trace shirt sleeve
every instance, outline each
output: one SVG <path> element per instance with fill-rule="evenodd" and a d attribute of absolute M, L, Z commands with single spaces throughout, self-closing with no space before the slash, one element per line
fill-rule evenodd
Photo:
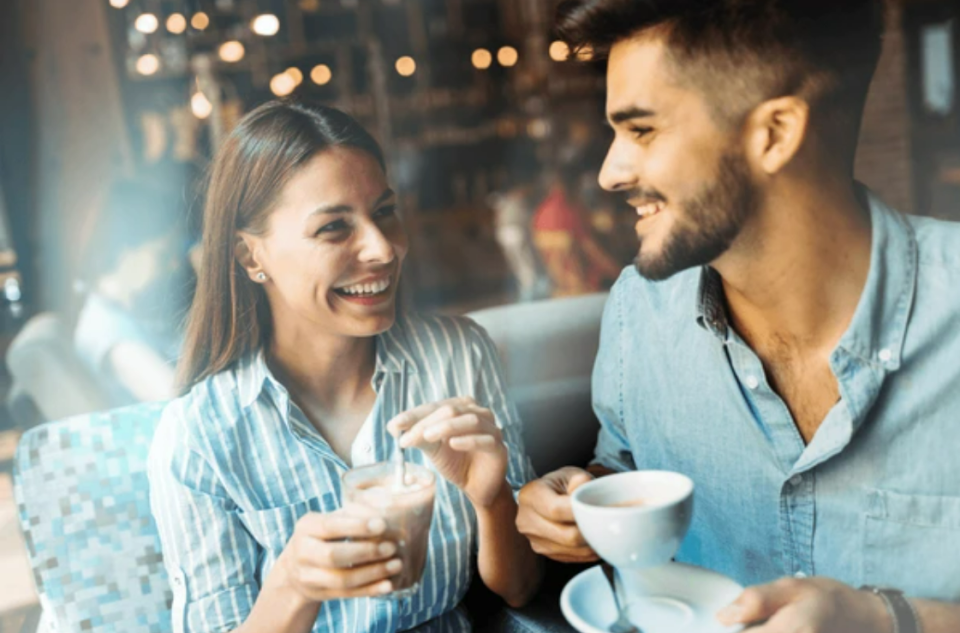
<path fill-rule="evenodd" d="M 622 324 L 620 294 L 615 286 L 605 307 L 601 327 L 599 350 L 592 377 L 592 389 L 593 409 L 601 425 L 594 457 L 591 464 L 598 465 L 620 472 L 636 469 L 623 417 L 623 390 L 621 330 Z"/>
<path fill-rule="evenodd" d="M 256 571 L 260 548 L 238 518 L 237 507 L 224 488 L 205 453 L 202 423 L 189 424 L 188 416 L 200 414 L 197 407 L 187 407 L 181 399 L 172 403 L 165 410 L 152 444 L 148 464 L 151 510 L 159 528 L 164 564 L 169 576 L 173 593 L 172 624 L 174 633 L 209 633 L 230 631 L 240 626 L 250 613 L 259 592 Z M 191 434 L 191 427 L 199 429 Z"/>
<path fill-rule="evenodd" d="M 522 423 L 516 408 L 507 391 L 507 386 L 498 352 L 488 333 L 478 324 L 470 322 L 471 337 L 475 364 L 479 369 L 475 390 L 477 402 L 493 411 L 498 426 L 501 430 L 508 454 L 507 480 L 515 496 L 526 483 L 536 478 L 531 462 L 525 450 L 522 432 Z"/>

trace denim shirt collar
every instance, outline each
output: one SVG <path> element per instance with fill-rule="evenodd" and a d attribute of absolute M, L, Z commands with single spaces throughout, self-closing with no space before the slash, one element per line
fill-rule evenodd
<path fill-rule="evenodd" d="M 288 389 L 275 378 L 266 361 L 264 348 L 260 349 L 239 360 L 235 371 L 238 393 L 242 407 L 247 409 L 267 390 L 284 398 L 288 397 Z M 416 373 L 416 368 L 405 359 L 401 349 L 398 349 L 400 337 L 390 335 L 395 334 L 394 330 L 399 329 L 396 325 L 390 331 L 374 337 L 376 342 L 376 363 L 372 381 L 373 387 L 378 390 L 386 374 Z"/>
<path fill-rule="evenodd" d="M 838 348 L 866 363 L 884 371 L 894 371 L 900 367 L 904 339 L 915 294 L 918 263 L 918 247 L 916 237 L 910 224 L 902 215 L 890 208 L 864 186 L 858 183 L 859 192 L 869 207 L 872 234 L 869 274 L 850 325 L 838 344 Z M 701 271 L 697 302 L 696 320 L 698 324 L 725 342 L 729 340 L 729 326 L 725 307 L 721 277 L 713 268 L 706 266 Z"/>

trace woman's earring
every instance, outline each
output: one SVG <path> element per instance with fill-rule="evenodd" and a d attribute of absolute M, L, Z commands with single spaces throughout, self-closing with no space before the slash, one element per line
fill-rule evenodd
<path fill-rule="evenodd" d="M 260 271 L 262 272 L 257 273 L 256 277 L 257 281 L 261 282 L 265 282 L 267 280 L 267 276 L 264 272 Z"/>

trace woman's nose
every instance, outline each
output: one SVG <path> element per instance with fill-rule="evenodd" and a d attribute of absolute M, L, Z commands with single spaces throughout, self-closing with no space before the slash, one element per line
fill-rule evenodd
<path fill-rule="evenodd" d="M 362 228 L 360 257 L 362 261 L 374 263 L 388 263 L 392 261 L 395 255 L 392 243 L 379 227 L 374 223 L 369 223 Z"/>

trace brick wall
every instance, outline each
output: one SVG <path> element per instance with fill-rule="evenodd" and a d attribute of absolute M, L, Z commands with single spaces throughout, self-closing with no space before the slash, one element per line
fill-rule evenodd
<path fill-rule="evenodd" d="M 882 55 L 867 102 L 855 168 L 857 178 L 878 192 L 888 204 L 900 210 L 909 212 L 914 210 L 912 187 L 910 123 L 906 92 L 906 76 L 907 68 L 904 38 L 901 26 L 901 10 L 899 2 L 893 1 L 888 6 L 888 26 Z"/>

